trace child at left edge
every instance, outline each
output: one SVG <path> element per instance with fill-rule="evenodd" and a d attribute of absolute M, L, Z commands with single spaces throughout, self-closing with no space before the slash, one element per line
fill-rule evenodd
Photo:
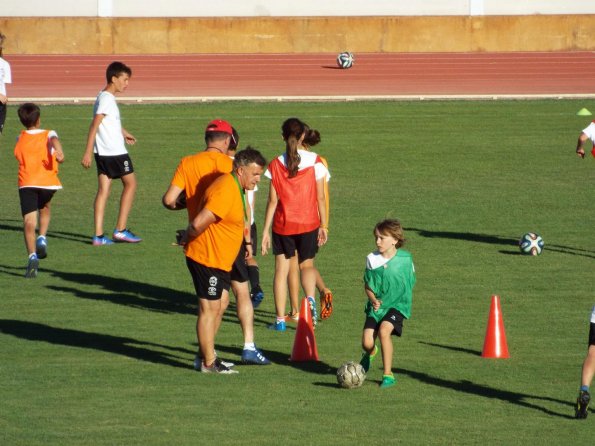
<path fill-rule="evenodd" d="M 385 388 L 394 385 L 396 380 L 392 372 L 393 345 L 392 336 L 401 337 L 404 319 L 409 319 L 411 313 L 412 299 L 412 291 L 416 281 L 416 275 L 411 254 L 401 248 L 405 241 L 402 225 L 398 219 L 387 219 L 378 223 L 374 229 L 374 234 L 377 250 L 367 256 L 366 269 L 364 274 L 365 290 L 368 300 L 365 307 L 366 316 L 362 338 L 362 346 L 364 350 L 360 363 L 367 374 L 373 359 L 377 353 L 376 339 L 380 338 L 383 364 L 383 377 L 380 387 Z"/>
<path fill-rule="evenodd" d="M 50 202 L 56 190 L 63 188 L 58 177 L 58 163 L 64 162 L 64 154 L 57 133 L 52 130 L 44 130 L 40 128 L 40 109 L 35 103 L 25 103 L 19 107 L 18 112 L 19 119 L 26 129 L 22 131 L 18 138 L 13 154 L 19 163 L 18 182 L 21 211 L 23 217 L 25 245 L 29 255 L 25 277 L 33 279 L 37 276 L 39 261 L 47 256 L 47 233 L 50 221 Z M 36 240 L 36 228 L 39 219 L 39 235 Z"/>

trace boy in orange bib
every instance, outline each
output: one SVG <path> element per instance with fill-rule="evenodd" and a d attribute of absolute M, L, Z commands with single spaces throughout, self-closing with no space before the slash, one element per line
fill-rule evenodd
<path fill-rule="evenodd" d="M 47 241 L 46 237 L 50 221 L 50 202 L 55 191 L 62 188 L 58 175 L 58 164 L 64 162 L 64 154 L 57 133 L 52 130 L 44 130 L 40 128 L 40 109 L 35 103 L 25 103 L 19 107 L 18 112 L 19 119 L 26 129 L 22 131 L 18 138 L 13 154 L 19 163 L 18 182 L 21 211 L 23 217 L 25 242 L 29 257 L 25 277 L 34 279 L 37 275 L 39 260 L 47 257 Z M 36 229 L 39 219 L 39 235 L 36 239 Z"/>

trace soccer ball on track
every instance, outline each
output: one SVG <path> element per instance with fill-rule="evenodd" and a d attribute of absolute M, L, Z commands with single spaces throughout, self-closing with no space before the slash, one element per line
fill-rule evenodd
<path fill-rule="evenodd" d="M 352 53 L 348 52 L 341 52 L 337 57 L 337 64 L 340 68 L 345 69 L 351 68 L 354 62 L 354 57 Z"/>
<path fill-rule="evenodd" d="M 350 361 L 342 365 L 341 365 L 337 371 L 337 381 L 341 387 L 349 389 L 356 388 L 360 387 L 363 383 L 365 379 L 366 375 L 364 370 L 362 366 L 358 363 L 352 362 L 354 361 Z"/>
<path fill-rule="evenodd" d="M 530 232 L 523 235 L 519 242 L 519 246 L 520 250 L 523 254 L 531 255 L 535 256 L 541 254 L 544 246 L 544 242 L 541 236 L 535 233 Z"/>

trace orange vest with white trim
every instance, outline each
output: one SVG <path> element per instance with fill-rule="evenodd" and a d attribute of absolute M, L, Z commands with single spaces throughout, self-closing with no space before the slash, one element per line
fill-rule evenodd
<path fill-rule="evenodd" d="M 56 160 L 56 156 L 48 142 L 49 130 L 44 130 L 38 133 L 29 133 L 26 131 L 22 131 L 15 146 L 14 155 L 19 163 L 18 182 L 19 188 L 26 187 L 33 187 L 55 189 L 60 189 L 62 186 L 58 177 L 58 163 Z"/>

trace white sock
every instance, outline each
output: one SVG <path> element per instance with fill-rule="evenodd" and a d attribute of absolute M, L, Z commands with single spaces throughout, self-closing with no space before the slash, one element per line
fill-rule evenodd
<path fill-rule="evenodd" d="M 255 348 L 255 343 L 253 342 L 251 343 L 245 343 L 244 346 L 244 350 L 249 350 L 253 351 L 257 348 Z"/>

